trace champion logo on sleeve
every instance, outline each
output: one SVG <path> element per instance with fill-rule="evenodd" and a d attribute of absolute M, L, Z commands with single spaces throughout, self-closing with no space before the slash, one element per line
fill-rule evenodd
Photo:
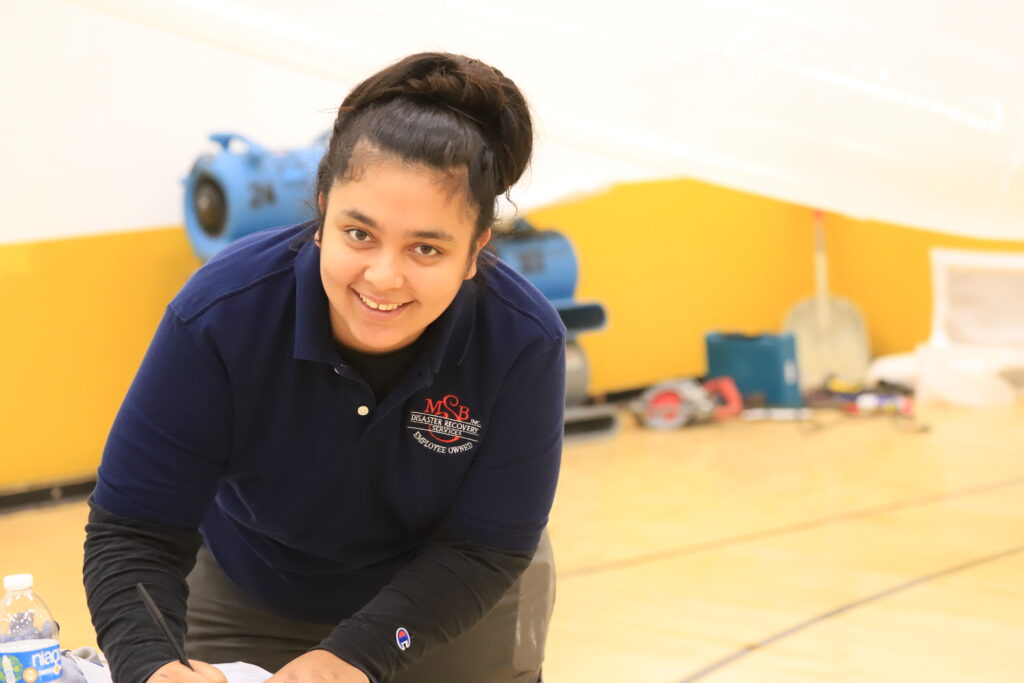
<path fill-rule="evenodd" d="M 396 638 L 396 642 L 400 650 L 405 651 L 411 646 L 411 637 L 407 629 L 403 627 L 399 627 L 396 631 L 395 638 Z"/>

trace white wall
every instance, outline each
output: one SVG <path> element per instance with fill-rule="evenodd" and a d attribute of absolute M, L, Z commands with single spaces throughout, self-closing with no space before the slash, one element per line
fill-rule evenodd
<path fill-rule="evenodd" d="M 209 148 L 208 133 L 221 129 L 247 131 L 277 146 L 306 144 L 332 120 L 330 112 L 344 94 L 343 84 L 185 35 L 79 4 L 50 0 L 4 0 L 15 21 L 6 24 L 0 50 L 6 106 L 0 108 L 0 131 L 4 161 L 0 166 L 0 226 L 3 241 L 33 240 L 181 223 L 181 181 L 197 155 Z"/>
<path fill-rule="evenodd" d="M 1024 239 L 1024 42 L 1018 36 L 1024 5 L 1004 0 L 812 2 L 808 0 L 636 0 L 616 3 L 464 0 L 361 3 L 319 0 L 3 0 L 0 33 L 0 155 L 0 243 L 176 224 L 182 220 L 180 180 L 215 129 L 245 133 L 271 148 L 304 145 L 332 122 L 334 110 L 351 86 L 378 68 L 414 51 L 436 49 L 478 55 L 517 81 L 532 102 L 540 129 L 534 169 L 513 196 L 521 207 L 535 206 L 622 180 L 686 176 L 861 217 L 975 236 Z"/>

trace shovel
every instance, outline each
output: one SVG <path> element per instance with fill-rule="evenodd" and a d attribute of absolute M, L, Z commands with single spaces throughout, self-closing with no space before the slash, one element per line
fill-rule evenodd
<path fill-rule="evenodd" d="M 858 385 L 863 384 L 870 361 L 868 338 L 863 316 L 850 301 L 829 295 L 823 212 L 814 210 L 815 243 L 814 264 L 816 292 L 815 297 L 797 303 L 786 316 L 783 329 L 794 333 L 801 390 L 807 392 L 821 387 L 832 377 Z"/>

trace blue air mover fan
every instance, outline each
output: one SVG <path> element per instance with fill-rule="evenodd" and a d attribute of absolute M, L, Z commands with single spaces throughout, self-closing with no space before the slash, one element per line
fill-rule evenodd
<path fill-rule="evenodd" d="M 222 147 L 218 152 L 200 156 L 183 182 L 185 187 L 184 200 L 186 230 L 195 253 L 205 261 L 229 243 L 245 235 L 270 227 L 300 222 L 313 218 L 313 181 L 318 163 L 324 152 L 326 137 L 320 136 L 311 147 L 282 152 L 271 152 L 251 140 L 235 133 L 220 133 L 209 136 Z"/>

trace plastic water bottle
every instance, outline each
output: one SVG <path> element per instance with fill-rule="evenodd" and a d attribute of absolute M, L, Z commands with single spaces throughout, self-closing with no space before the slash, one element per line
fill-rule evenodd
<path fill-rule="evenodd" d="M 0 683 L 47 683 L 61 680 L 62 667 L 58 641 L 58 626 L 44 602 L 33 591 L 33 578 L 31 574 L 7 575 L 3 581 L 5 594 L 0 602 Z"/>

